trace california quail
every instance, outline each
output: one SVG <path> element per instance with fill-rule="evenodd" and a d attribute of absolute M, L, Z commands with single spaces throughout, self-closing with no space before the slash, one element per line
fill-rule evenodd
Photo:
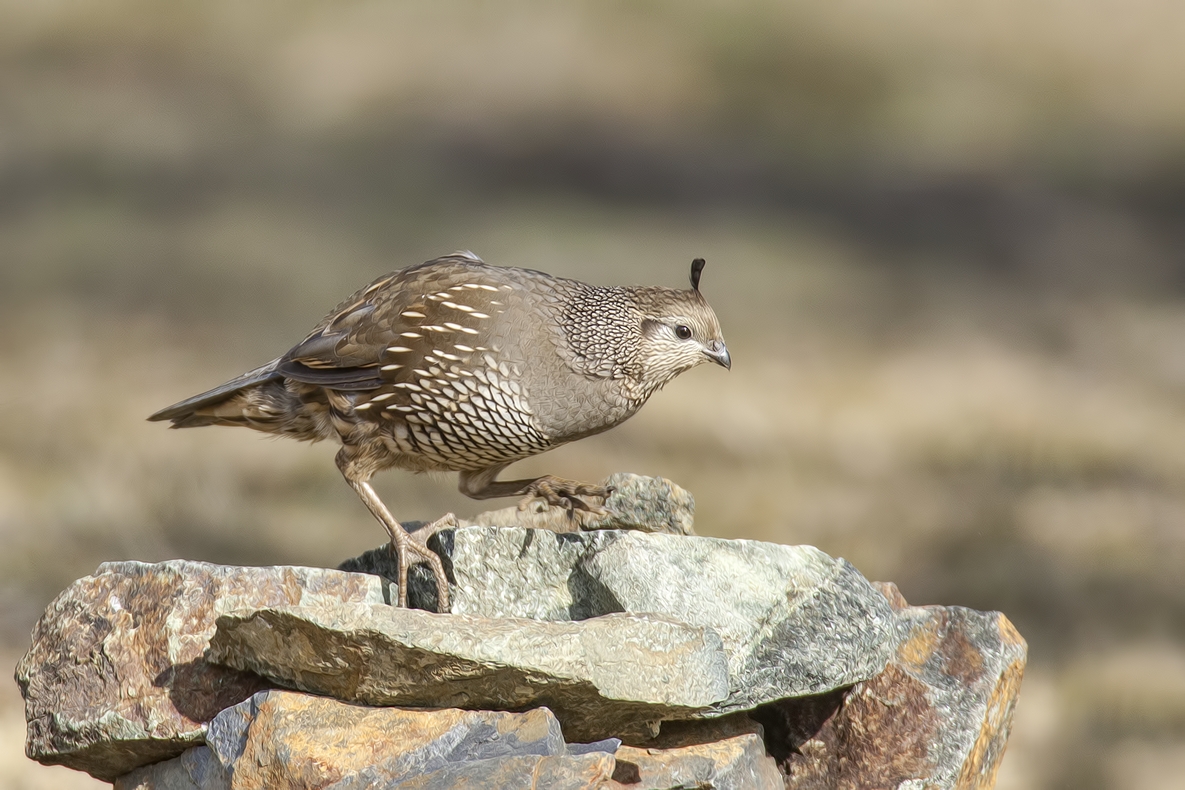
<path fill-rule="evenodd" d="M 173 428 L 231 424 L 310 441 L 333 439 L 343 444 L 335 459 L 342 474 L 389 533 L 399 561 L 399 605 L 406 606 L 408 568 L 413 554 L 427 562 L 436 576 L 440 611 L 448 611 L 448 585 L 439 556 L 410 537 L 368 484 L 374 473 L 387 468 L 460 471 L 460 492 L 477 499 L 522 495 L 542 498 L 550 505 L 589 509 L 581 497 L 607 497 L 609 490 L 551 476 L 510 481 L 494 479 L 508 464 L 613 427 L 633 415 L 651 395 L 683 371 L 709 360 L 730 369 L 731 362 L 716 316 L 697 288 L 705 261 L 696 258 L 691 267 L 691 291 L 654 287 L 600 287 L 531 270 L 490 266 L 465 251 L 382 276 L 341 303 L 304 340 L 282 356 L 221 386 L 154 413 L 149 420 L 171 420 Z M 451 514 L 436 524 L 452 522 Z"/>

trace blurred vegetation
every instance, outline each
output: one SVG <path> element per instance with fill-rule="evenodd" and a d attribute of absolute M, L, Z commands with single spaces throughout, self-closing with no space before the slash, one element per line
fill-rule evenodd
<path fill-rule="evenodd" d="M 691 257 L 708 258 L 703 288 L 718 310 L 736 362 L 731 374 L 703 368 L 683 377 L 624 427 L 519 465 L 522 471 L 598 479 L 618 469 L 668 476 L 696 493 L 700 533 L 812 544 L 850 559 L 870 577 L 897 581 L 910 601 L 1004 610 L 1030 642 L 1031 660 L 1000 788 L 1183 788 L 1185 780 L 1185 198 L 1185 6 L 1160 0 L 954 4 L 925 0 L 734 4 L 707 0 L 632 3 L 116 2 L 2 2 L 0 6 L 0 445 L 0 653 L 15 661 L 39 612 L 58 591 L 105 559 L 185 557 L 219 562 L 331 564 L 380 542 L 383 534 L 337 477 L 330 447 L 266 441 L 246 431 L 169 432 L 142 419 L 157 408 L 218 383 L 287 349 L 338 299 L 379 273 L 465 247 L 493 263 L 527 266 L 598 282 L 683 284 Z M 90 786 L 66 770 L 38 768 L 19 755 L 21 715 L 11 686 L 0 697 L 0 787 Z M 455 491 L 455 481 L 389 472 L 379 485 L 398 514 L 416 519 L 482 508 Z"/>

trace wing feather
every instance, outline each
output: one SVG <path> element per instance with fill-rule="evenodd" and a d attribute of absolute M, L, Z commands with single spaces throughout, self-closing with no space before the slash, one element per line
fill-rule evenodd
<path fill-rule="evenodd" d="M 360 391 L 377 389 L 387 382 L 412 379 L 417 362 L 411 366 L 404 363 L 423 359 L 444 341 L 461 342 L 441 336 L 455 334 L 454 330 L 443 331 L 445 323 L 462 320 L 463 314 L 447 307 L 439 294 L 464 283 L 480 283 L 490 279 L 490 268 L 471 254 L 455 254 L 382 276 L 346 299 L 325 317 L 309 335 L 280 359 L 276 372 L 295 381 L 341 390 Z M 487 292 L 467 290 L 466 299 Z"/>

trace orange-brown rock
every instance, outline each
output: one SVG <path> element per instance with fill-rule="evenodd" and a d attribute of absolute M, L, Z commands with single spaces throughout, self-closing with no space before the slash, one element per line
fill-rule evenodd
<path fill-rule="evenodd" d="M 335 786 L 340 790 L 385 787 L 456 764 L 518 756 L 566 755 L 566 748 L 558 721 L 545 707 L 522 713 L 457 710 L 414 710 L 368 707 L 300 693 L 274 690 L 263 692 L 223 713 L 212 723 L 206 740 L 231 779 L 231 788 L 268 788 L 272 790 L 305 790 Z"/>
<path fill-rule="evenodd" d="M 383 790 L 601 790 L 611 779 L 615 764 L 613 756 L 606 753 L 581 755 L 561 755 L 542 757 L 523 756 L 459 763 L 388 786 Z M 348 790 L 335 787 L 329 790 Z"/>

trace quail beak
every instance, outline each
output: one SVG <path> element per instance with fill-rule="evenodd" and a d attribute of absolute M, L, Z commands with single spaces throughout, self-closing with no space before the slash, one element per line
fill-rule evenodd
<path fill-rule="evenodd" d="M 731 358 L 727 348 L 722 340 L 715 340 L 708 344 L 704 350 L 705 355 L 712 361 L 727 369 L 731 370 Z"/>

